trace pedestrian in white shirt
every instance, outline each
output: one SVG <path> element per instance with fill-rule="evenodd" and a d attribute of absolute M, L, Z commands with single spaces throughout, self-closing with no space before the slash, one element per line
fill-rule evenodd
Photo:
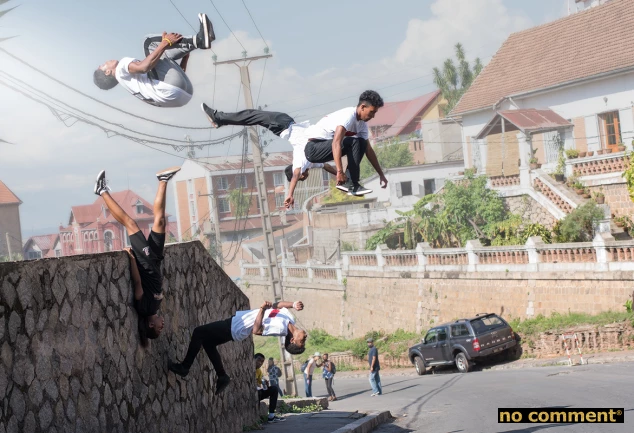
<path fill-rule="evenodd" d="M 145 59 L 141 60 L 130 57 L 126 57 L 120 60 L 109 60 L 95 70 L 93 78 L 95 85 L 104 90 L 108 90 L 120 84 L 134 96 L 146 103 L 159 107 L 180 107 L 185 105 L 191 100 L 193 93 L 193 86 L 185 72 L 190 52 L 196 49 L 210 49 L 215 37 L 212 24 L 205 14 L 199 14 L 200 28 L 198 34 L 190 37 L 184 37 L 177 33 L 165 33 L 147 36 L 144 43 Z"/>
<path fill-rule="evenodd" d="M 230 379 L 225 370 L 217 347 L 230 341 L 243 341 L 251 335 L 276 336 L 285 336 L 285 350 L 292 354 L 300 354 L 304 352 L 307 332 L 295 326 L 295 319 L 288 309 L 290 308 L 300 311 L 305 307 L 301 301 L 290 302 L 282 301 L 272 303 L 266 300 L 260 308 L 255 310 L 237 311 L 233 317 L 219 321 L 196 327 L 193 332 L 190 344 L 185 359 L 180 363 L 167 362 L 169 370 L 183 377 L 187 375 L 201 347 L 204 348 L 218 376 L 215 393 L 218 394 L 229 385 Z"/>
<path fill-rule="evenodd" d="M 305 393 L 307 398 L 312 397 L 312 381 L 313 373 L 315 369 L 318 365 L 318 363 L 321 359 L 321 354 L 317 351 L 309 361 L 303 373 L 305 381 Z"/>

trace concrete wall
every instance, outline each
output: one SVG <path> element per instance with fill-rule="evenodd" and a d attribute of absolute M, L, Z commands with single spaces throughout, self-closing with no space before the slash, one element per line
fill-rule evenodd
<path fill-rule="evenodd" d="M 525 319 L 541 314 L 548 316 L 552 313 L 582 312 L 594 314 L 609 310 L 622 311 L 626 300 L 631 299 L 634 288 L 633 271 L 603 272 L 437 272 L 422 273 L 350 271 L 347 276 L 345 291 L 337 291 L 325 284 L 300 287 L 298 283 L 287 282 L 284 290 L 285 298 L 304 301 L 306 309 L 298 314 L 302 324 L 309 329 L 320 328 L 333 334 L 348 338 L 360 337 L 373 330 L 395 331 L 399 329 L 419 332 L 437 324 L 485 312 L 494 312 L 508 319 L 515 317 Z M 262 296 L 270 298 L 265 286 L 252 279 L 244 290 L 252 303 L 261 302 Z"/>
<path fill-rule="evenodd" d="M 166 246 L 163 270 L 165 299 L 161 308 L 166 320 L 164 334 L 144 350 L 138 343 L 137 316 L 131 307 L 132 293 L 127 256 L 124 252 L 0 264 L 0 393 L 3 397 L 0 420 L 0 432 L 192 432 L 238 432 L 257 418 L 252 358 L 253 344 L 251 339 L 238 343 L 228 343 L 219 349 L 232 380 L 229 389 L 220 397 L 214 397 L 215 375 L 206 354 L 200 353 L 187 379 L 182 380 L 167 372 L 167 360 L 184 357 L 192 330 L 197 325 L 229 317 L 237 310 L 249 308 L 248 300 L 216 265 L 199 242 Z"/>

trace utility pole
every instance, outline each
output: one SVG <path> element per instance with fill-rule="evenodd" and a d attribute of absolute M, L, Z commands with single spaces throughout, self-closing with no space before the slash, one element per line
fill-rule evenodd
<path fill-rule="evenodd" d="M 267 190 L 265 181 L 261 149 L 256 127 L 249 127 L 249 136 L 252 146 L 254 168 L 258 197 L 258 201 L 260 205 L 262 226 L 265 242 L 265 257 L 267 262 L 269 278 L 275 302 L 282 300 L 282 288 L 276 254 L 272 223 L 268 203 Z M 272 57 L 271 53 L 265 55 L 222 61 L 214 61 L 214 65 L 233 64 L 239 67 L 244 98 L 247 109 L 253 109 L 253 103 L 250 84 L 250 79 L 248 67 L 251 61 Z M 285 337 L 279 338 L 281 360 L 286 384 L 286 393 L 297 396 L 297 388 L 292 360 L 292 356 L 285 351 Z"/>
<path fill-rule="evenodd" d="M 8 250 L 9 258 L 10 261 L 13 261 L 11 246 L 10 241 L 9 234 L 10 233 L 6 232 L 6 238 Z"/>
<path fill-rule="evenodd" d="M 217 262 L 222 269 L 224 269 L 223 262 L 224 261 L 223 257 L 222 244 L 220 234 L 219 215 L 217 203 L 217 199 L 213 193 L 213 184 L 212 187 L 212 193 L 208 194 L 204 194 L 198 193 L 199 197 L 206 196 L 211 198 L 214 220 L 215 237 L 216 245 L 215 244 L 216 252 L 216 258 Z"/>

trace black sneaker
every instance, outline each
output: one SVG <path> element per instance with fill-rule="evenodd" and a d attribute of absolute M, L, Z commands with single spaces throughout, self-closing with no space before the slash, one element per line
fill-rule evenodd
<path fill-rule="evenodd" d="M 112 190 L 108 187 L 105 177 L 105 170 L 102 170 L 99 174 L 96 181 L 94 189 L 94 193 L 101 196 L 104 192 L 108 192 Z"/>
<path fill-rule="evenodd" d="M 217 110 L 215 110 L 211 108 L 204 103 L 201 103 L 201 108 L 214 128 L 218 128 L 221 126 L 218 121 L 216 117 Z"/>
<path fill-rule="evenodd" d="M 219 395 L 230 383 L 231 380 L 230 377 L 225 375 L 226 376 L 219 376 L 216 385 L 215 395 Z"/>
<path fill-rule="evenodd" d="M 346 193 L 353 189 L 353 184 L 349 177 L 348 179 L 344 184 L 340 184 L 336 185 L 336 188 Z"/>
<path fill-rule="evenodd" d="M 194 44 L 196 48 L 201 49 L 211 49 L 211 44 L 215 39 L 215 35 L 212 24 L 207 15 L 203 13 L 199 13 L 198 17 L 200 24 L 200 29 L 195 38 L 194 39 Z"/>
<path fill-rule="evenodd" d="M 176 363 L 168 362 L 168 369 L 178 375 L 182 377 L 186 377 L 188 375 L 189 369 L 179 363 Z"/>
<path fill-rule="evenodd" d="M 162 171 L 158 173 L 156 173 L 156 175 L 159 181 L 161 181 L 168 182 L 175 174 L 181 170 L 181 167 L 177 166 L 175 166 Z"/>
<path fill-rule="evenodd" d="M 348 191 L 348 195 L 353 196 L 362 196 L 373 192 L 374 191 L 367 188 L 366 188 L 360 184 L 358 184 Z"/>

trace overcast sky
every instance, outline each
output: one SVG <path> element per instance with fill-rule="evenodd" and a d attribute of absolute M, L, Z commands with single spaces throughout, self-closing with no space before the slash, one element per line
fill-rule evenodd
<path fill-rule="evenodd" d="M 279 0 L 264 1 L 244 0 L 274 57 L 266 62 L 257 60 L 251 67 L 253 97 L 273 110 L 288 112 L 298 120 L 317 120 L 320 116 L 355 103 L 359 93 L 366 89 L 377 89 L 387 101 L 407 100 L 434 90 L 430 70 L 452 54 L 455 42 L 462 42 L 470 59 L 479 56 L 486 64 L 510 33 L 559 18 L 567 14 L 566 0 L 366 0 L 326 0 L 318 2 Z M 112 0 L 105 2 L 66 0 L 13 0 L 1 7 L 20 6 L 0 19 L 0 37 L 19 35 L 1 46 L 49 74 L 94 97 L 133 113 L 163 122 L 187 126 L 208 126 L 198 106 L 204 101 L 225 112 L 245 108 L 239 89 L 239 70 L 233 65 L 213 66 L 210 51 L 192 53 L 187 70 L 195 89 L 192 101 L 184 108 L 158 108 L 146 105 L 118 86 L 106 93 L 92 84 L 92 71 L 105 60 L 143 56 L 143 35 L 164 31 L 191 34 L 191 28 L 168 0 Z M 67 224 L 71 206 L 92 203 L 97 197 L 91 193 L 97 172 L 105 168 L 113 190 L 130 188 L 152 202 L 156 189 L 156 170 L 181 163 L 186 154 L 170 147 L 154 146 L 166 154 L 120 137 L 107 138 L 102 129 L 81 123 L 67 128 L 48 108 L 0 85 L 0 137 L 13 144 L 0 143 L 0 177 L 24 202 L 20 207 L 23 236 L 55 231 L 59 223 Z M 168 128 L 127 116 L 78 95 L 27 68 L 0 51 L 0 82 L 11 82 L 4 73 L 17 77 L 42 91 L 88 113 L 135 130 L 163 137 L 183 139 L 186 133 L 194 140 L 219 138 L 233 132 L 229 126 L 215 131 Z M 249 55 L 262 55 L 265 45 L 240 0 L 214 0 L 216 6 L 236 36 L 232 35 L 209 0 L 173 0 L 191 25 L 196 25 L 198 12 L 206 12 L 213 22 L 217 38 L 212 47 L 220 60 L 240 57 L 244 46 Z M 239 154 L 242 142 L 197 149 L 197 156 Z M 271 151 L 291 150 L 287 143 L 279 141 L 267 148 Z M 168 193 L 168 212 L 174 214 L 172 189 Z"/>

